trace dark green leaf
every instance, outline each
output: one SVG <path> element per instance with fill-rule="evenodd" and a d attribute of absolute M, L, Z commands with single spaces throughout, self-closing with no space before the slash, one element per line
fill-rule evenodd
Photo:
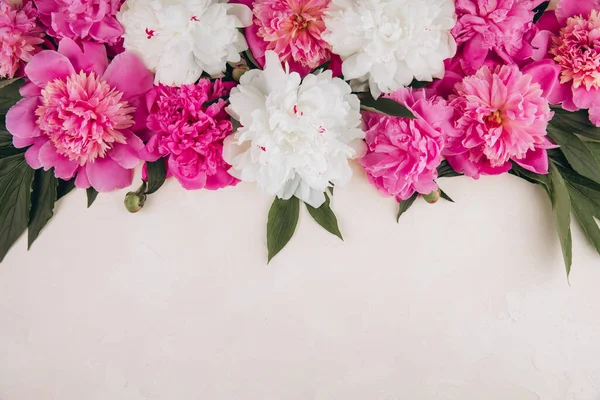
<path fill-rule="evenodd" d="M 452 168 L 449 163 L 445 160 L 443 160 L 437 169 L 438 174 L 438 178 L 447 177 L 454 177 L 461 176 L 463 175 L 459 173 L 452 169 Z"/>
<path fill-rule="evenodd" d="M 145 192 L 146 195 L 152 194 L 159 190 L 164 183 L 166 178 L 166 167 L 164 159 L 162 158 L 154 162 L 146 162 L 147 176 L 147 181 L 148 185 Z"/>
<path fill-rule="evenodd" d="M 239 128 L 241 125 L 239 121 L 233 118 L 231 118 L 232 128 L 232 133 L 236 133 Z"/>
<path fill-rule="evenodd" d="M 557 144 L 561 146 L 560 149 L 565 156 L 572 168 L 580 174 L 600 183 L 600 164 L 587 144 L 572 132 L 568 132 L 558 128 L 553 125 L 548 125 L 548 134 Z"/>
<path fill-rule="evenodd" d="M 12 78 L 10 79 L 0 79 L 0 89 L 1 89 L 14 83 L 23 78 Z"/>
<path fill-rule="evenodd" d="M 54 205 L 57 198 L 57 192 L 58 180 L 54 175 L 54 170 L 44 171 L 42 168 L 35 171 L 33 183 L 33 188 L 31 196 L 31 207 L 29 216 L 28 233 L 28 249 L 37 238 L 41 231 L 54 214 Z"/>
<path fill-rule="evenodd" d="M 403 105 L 393 100 L 388 98 L 380 97 L 376 100 L 369 96 L 365 96 L 360 98 L 361 105 L 361 109 L 369 111 L 376 112 L 392 116 L 404 118 L 415 118 L 411 111 Z"/>
<path fill-rule="evenodd" d="M 75 187 L 75 178 L 72 179 L 67 181 L 60 179 L 58 180 L 57 195 L 57 200 L 60 199 L 72 191 Z"/>
<path fill-rule="evenodd" d="M 545 1 L 535 8 L 533 11 L 535 15 L 534 16 L 533 22 L 536 23 L 541 17 L 548 7 L 550 3 L 550 1 Z"/>
<path fill-rule="evenodd" d="M 424 88 L 432 83 L 433 82 L 427 81 L 419 81 L 415 79 L 414 78 L 409 87 L 415 89 L 419 89 Z"/>
<path fill-rule="evenodd" d="M 267 231 L 268 262 L 284 248 L 292 237 L 295 231 L 299 217 L 299 200 L 294 196 L 287 200 L 283 200 L 279 198 L 275 198 L 268 214 Z"/>
<path fill-rule="evenodd" d="M 440 193 L 440 197 L 450 202 L 454 203 L 454 200 L 450 197 L 440 188 L 439 187 Z"/>
<path fill-rule="evenodd" d="M 405 200 L 399 202 L 399 210 L 397 216 L 397 222 L 399 222 L 400 217 L 409 209 L 417 198 L 419 194 L 415 192 L 409 199 Z"/>
<path fill-rule="evenodd" d="M 17 154 L 24 153 L 26 149 L 19 149 L 15 148 L 12 144 L 12 135 L 5 130 L 0 127 L 0 158 L 2 158 Z"/>
<path fill-rule="evenodd" d="M 551 199 L 556 219 L 557 229 L 561 245 L 567 276 L 569 276 L 572 263 L 572 242 L 570 226 L 571 203 L 569 193 L 564 180 L 556 167 L 550 162 L 549 169 L 549 173 L 552 189 L 552 195 Z"/>
<path fill-rule="evenodd" d="M 27 164 L 22 154 L 17 154 L 0 159 L 0 262 L 2 261 L 10 248 L 27 227 L 28 223 L 31 200 L 31 184 L 33 179 L 34 171 Z"/>
<path fill-rule="evenodd" d="M 86 189 L 87 195 L 87 207 L 90 208 L 95 201 L 98 195 L 98 192 L 92 187 L 90 187 Z"/>
<path fill-rule="evenodd" d="M 570 184 L 567 181 L 567 186 L 571 199 L 572 208 L 576 217 L 588 238 L 592 243 L 599 254 L 600 254 L 600 230 L 594 216 L 598 215 L 593 204 L 580 192 Z"/>
<path fill-rule="evenodd" d="M 563 167 L 557 167 L 564 180 L 591 203 L 600 215 L 600 184 L 593 181 L 578 174 L 574 171 Z"/>
<path fill-rule="evenodd" d="M 569 133 L 573 133 L 593 140 L 600 141 L 600 128 L 593 125 L 589 120 L 589 115 L 586 110 L 582 110 L 575 112 L 571 112 L 561 109 L 554 109 L 555 114 L 549 125 Z"/>
<path fill-rule="evenodd" d="M 20 87 L 23 86 L 24 82 L 21 78 L 18 80 L 13 82 L 0 89 L 0 114 L 6 114 L 8 110 L 22 98 L 19 92 Z"/>
<path fill-rule="evenodd" d="M 336 236 L 343 240 L 343 238 L 338 226 L 337 218 L 336 217 L 330 206 L 330 198 L 325 194 L 326 199 L 325 203 L 318 208 L 311 207 L 308 203 L 306 206 L 310 214 L 317 223 L 326 230 Z"/>

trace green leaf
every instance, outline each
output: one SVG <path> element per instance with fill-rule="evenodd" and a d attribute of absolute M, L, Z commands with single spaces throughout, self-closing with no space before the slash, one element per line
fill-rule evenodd
<path fill-rule="evenodd" d="M 389 98 L 380 97 L 376 100 L 369 96 L 365 96 L 360 98 L 361 105 L 361 109 L 365 110 L 384 114 L 397 117 L 406 118 L 415 118 L 411 111 L 403 105 Z"/>
<path fill-rule="evenodd" d="M 60 199 L 65 196 L 72 191 L 75 187 L 75 178 L 71 178 L 73 179 L 67 181 L 60 179 L 58 179 L 57 195 L 57 200 Z"/>
<path fill-rule="evenodd" d="M 241 123 L 237 120 L 233 118 L 231 118 L 232 128 L 232 134 L 235 134 L 241 125 Z"/>
<path fill-rule="evenodd" d="M 317 223 L 326 230 L 339 238 L 343 241 L 343 238 L 338 226 L 338 222 L 336 217 L 334 213 L 330 207 L 330 200 L 329 195 L 325 194 L 326 199 L 325 203 L 318 208 L 311 207 L 308 203 L 306 206 L 310 214 Z"/>
<path fill-rule="evenodd" d="M 27 227 L 28 223 L 31 200 L 31 184 L 33 179 L 34 171 L 27 164 L 22 154 L 17 154 L 0 159 L 0 262 L 2 261 L 10 248 Z"/>
<path fill-rule="evenodd" d="M 22 98 L 19 91 L 20 87 L 25 83 L 21 78 L 8 84 L 0 89 L 0 114 L 6 114 L 8 110 Z"/>
<path fill-rule="evenodd" d="M 449 196 L 440 188 L 439 187 L 440 193 L 440 197 L 450 202 L 454 203 L 454 200 Z"/>
<path fill-rule="evenodd" d="M 267 232 L 268 262 L 284 248 L 292 237 L 295 231 L 299 217 L 299 201 L 297 197 L 293 196 L 288 200 L 283 200 L 279 198 L 275 198 L 268 215 Z"/>
<path fill-rule="evenodd" d="M 418 81 L 417 79 L 413 79 L 413 80 L 409 85 L 409 87 L 415 89 L 419 89 L 424 88 L 432 83 L 431 81 Z"/>
<path fill-rule="evenodd" d="M 461 176 L 463 175 L 459 173 L 452 169 L 452 168 L 449 163 L 445 160 L 443 160 L 437 169 L 438 174 L 438 178 L 447 177 L 454 177 Z"/>
<path fill-rule="evenodd" d="M 587 143 L 583 141 L 576 135 L 572 132 L 568 132 L 558 128 L 553 125 L 549 125 L 547 130 L 550 137 L 559 145 L 562 152 L 565 156 L 572 168 L 580 174 L 600 183 L 600 165 Z"/>
<path fill-rule="evenodd" d="M 87 195 L 87 208 L 89 208 L 92 206 L 96 199 L 98 195 L 98 192 L 92 187 L 90 187 L 86 189 Z"/>
<path fill-rule="evenodd" d="M 0 127 L 0 158 L 8 157 L 12 155 L 24 153 L 26 149 L 19 149 L 15 148 L 12 144 L 12 135 L 8 132 Z"/>
<path fill-rule="evenodd" d="M 552 188 L 551 192 L 552 194 L 551 198 L 553 207 L 555 214 L 558 234 L 560 239 L 564 262 L 568 277 L 570 273 L 572 262 L 572 241 L 570 225 L 571 202 L 568 189 L 563 178 L 556 167 L 550 162 L 549 169 L 549 174 Z"/>
<path fill-rule="evenodd" d="M 145 192 L 146 195 L 152 194 L 159 190 L 164 183 L 166 178 L 166 167 L 164 159 L 162 158 L 154 162 L 146 162 L 147 176 L 147 181 L 148 185 Z"/>
<path fill-rule="evenodd" d="M 549 126 L 553 126 L 561 130 L 579 135 L 593 140 L 600 141 L 600 127 L 597 127 L 590 122 L 588 113 L 586 110 L 582 110 L 575 112 L 571 112 L 558 108 L 560 109 L 553 109 L 555 114 L 553 118 L 550 122 Z"/>
<path fill-rule="evenodd" d="M 0 79 L 0 89 L 1 89 L 16 82 L 23 78 L 13 78 L 9 79 Z"/>
<path fill-rule="evenodd" d="M 44 171 L 43 169 L 39 169 L 34 172 L 33 188 L 31 196 L 31 207 L 29 216 L 28 233 L 28 250 L 40 234 L 41 231 L 54 214 L 54 205 L 57 198 L 57 192 L 58 180 L 54 175 L 54 170 Z"/>
<path fill-rule="evenodd" d="M 598 213 L 595 209 L 594 205 L 580 192 L 573 186 L 567 182 L 567 186 L 571 199 L 572 208 L 576 217 L 588 238 L 592 243 L 599 254 L 600 254 L 600 230 L 594 216 L 598 216 Z"/>
<path fill-rule="evenodd" d="M 548 7 L 550 3 L 550 1 L 546 1 L 542 3 L 533 10 L 534 14 L 533 24 L 534 23 L 536 23 L 541 17 Z"/>
<path fill-rule="evenodd" d="M 397 222 L 399 222 L 400 217 L 409 209 L 417 198 L 419 194 L 415 192 L 409 199 L 405 200 L 399 202 L 399 210 L 397 216 Z"/>

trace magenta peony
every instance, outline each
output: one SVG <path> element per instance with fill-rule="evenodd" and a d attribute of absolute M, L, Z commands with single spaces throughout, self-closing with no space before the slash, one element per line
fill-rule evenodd
<path fill-rule="evenodd" d="M 436 189 L 437 168 L 442 160 L 442 153 L 447 135 L 457 135 L 452 125 L 454 110 L 440 97 L 428 98 L 424 90 L 401 89 L 387 96 L 408 107 L 417 119 L 397 118 L 373 112 L 363 112 L 366 128 L 367 153 L 360 161 L 365 170 L 370 181 L 383 193 L 394 197 L 399 201 L 408 199 L 415 193 L 428 194 Z"/>
<path fill-rule="evenodd" d="M 523 60 L 531 57 L 532 49 L 528 41 L 532 39 L 534 32 L 533 20 L 534 14 L 532 10 L 544 0 L 498 0 L 494 1 L 482 0 L 456 0 L 457 23 L 452 31 L 459 48 L 458 54 L 463 68 L 467 74 L 472 74 L 483 65 L 484 61 L 489 57 L 500 60 L 505 63 L 512 64 L 517 60 Z"/>
<path fill-rule="evenodd" d="M 253 25 L 245 29 L 247 41 L 251 51 L 260 66 L 264 67 L 264 55 L 266 50 L 272 50 L 276 52 L 281 61 L 288 64 L 292 72 L 297 72 L 303 76 L 332 58 L 330 47 L 320 36 L 326 28 L 322 18 L 330 0 L 258 0 L 254 1 L 238 0 L 252 8 L 255 16 Z M 334 57 L 334 67 L 341 69 L 341 61 L 338 57 Z"/>
<path fill-rule="evenodd" d="M 53 168 L 56 177 L 67 180 L 76 176 L 75 184 L 79 187 L 91 187 L 101 192 L 127 187 L 131 183 L 133 169 L 139 162 L 139 153 L 144 147 L 142 140 L 133 132 L 145 126 L 145 115 L 139 107 L 143 96 L 152 88 L 153 76 L 133 54 L 125 53 L 116 56 L 109 65 L 104 44 L 83 42 L 83 50 L 70 39 L 62 39 L 57 51 L 45 50 L 34 56 L 25 69 L 26 76 L 32 82 L 22 87 L 21 94 L 25 97 L 8 111 L 6 118 L 6 128 L 13 136 L 13 143 L 18 149 L 30 146 L 25 155 L 28 164 L 35 169 L 43 167 L 46 171 Z"/>
<path fill-rule="evenodd" d="M 455 126 L 462 135 L 450 138 L 448 146 L 444 152 L 449 163 L 455 170 L 477 179 L 480 174 L 494 175 L 510 171 L 512 161 L 529 170 L 541 174 L 548 174 L 548 161 L 546 149 L 554 147 L 546 138 L 546 127 L 553 114 L 550 110 L 546 97 L 557 80 L 559 70 L 552 62 L 532 63 L 521 72 L 516 66 L 498 66 L 494 68 L 484 66 L 473 75 L 465 78 L 455 86 L 456 95 L 451 96 L 451 104 L 456 108 L 458 117 Z"/>
<path fill-rule="evenodd" d="M 231 89 L 235 84 L 230 82 L 225 83 L 218 80 L 213 83 L 208 79 L 201 79 L 196 85 L 184 85 L 180 87 L 158 86 L 147 94 L 149 113 L 147 126 L 153 133 L 145 149 L 147 154 L 144 158 L 153 161 L 165 156 L 169 175 L 173 175 L 185 189 L 217 189 L 237 184 L 238 180 L 231 176 L 227 171 L 230 167 L 222 158 L 223 140 L 232 133 L 232 124 L 228 115 L 224 109 L 228 103 L 221 97 L 228 96 Z"/>
<path fill-rule="evenodd" d="M 37 22 L 37 12 L 31 1 L 26 0 L 22 4 L 7 0 L 0 0 L 0 78 L 11 78 L 17 75 L 21 75 L 24 64 L 29 61 L 34 54 L 41 50 L 40 45 L 44 42 L 43 38 L 44 34 Z"/>
<path fill-rule="evenodd" d="M 40 15 L 40 19 L 48 28 L 48 33 L 52 36 L 59 38 L 69 38 L 75 40 L 87 40 L 112 44 L 117 43 L 124 31 L 116 16 L 123 0 L 35 0 Z"/>
<path fill-rule="evenodd" d="M 540 31 L 531 44 L 537 47 L 533 55 L 534 59 L 551 58 L 561 67 L 560 84 L 549 98 L 552 104 L 561 104 L 564 109 L 571 111 L 575 111 L 579 109 L 589 109 L 590 119 L 595 125 L 600 126 L 600 0 L 561 0 L 555 12 L 548 12 L 540 19 L 539 24 Z"/>

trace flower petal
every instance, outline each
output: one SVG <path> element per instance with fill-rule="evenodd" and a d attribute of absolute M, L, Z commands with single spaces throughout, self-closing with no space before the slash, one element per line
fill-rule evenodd
<path fill-rule="evenodd" d="M 124 99 L 128 100 L 132 98 L 147 93 L 153 86 L 154 77 L 152 73 L 147 69 L 139 58 L 135 54 L 126 52 L 116 56 L 106 70 L 102 78 L 113 87 L 124 93 Z"/>
<path fill-rule="evenodd" d="M 43 88 L 50 81 L 57 79 L 64 79 L 74 73 L 75 71 L 71 62 L 67 57 L 55 51 L 48 50 L 44 50 L 32 57 L 32 58 L 25 68 L 25 73 L 30 80 L 36 85 Z"/>
<path fill-rule="evenodd" d="M 126 169 L 122 167 L 110 157 L 105 157 L 103 158 L 99 158 L 86 164 L 86 174 L 91 186 L 99 192 L 109 192 L 118 189 L 127 187 L 131 184 L 133 176 L 133 169 Z"/>
<path fill-rule="evenodd" d="M 54 167 L 55 175 L 56 177 L 61 179 L 68 180 L 72 178 L 79 166 L 76 162 L 72 161 L 57 153 L 55 146 L 48 140 L 39 150 L 39 159 L 40 163 L 46 171 Z"/>
<path fill-rule="evenodd" d="M 63 38 L 59 44 L 58 52 L 69 58 L 76 72 L 83 70 L 88 73 L 93 72 L 98 76 L 102 76 L 108 65 L 108 60 L 105 46 L 99 43 L 83 42 L 83 52 L 79 45 L 69 38 Z"/>
<path fill-rule="evenodd" d="M 35 112 L 39 104 L 39 97 L 29 97 L 21 100 L 7 111 L 5 122 L 7 130 L 14 136 L 21 138 L 32 138 L 41 136 L 41 132 L 36 122 L 37 118 Z"/>

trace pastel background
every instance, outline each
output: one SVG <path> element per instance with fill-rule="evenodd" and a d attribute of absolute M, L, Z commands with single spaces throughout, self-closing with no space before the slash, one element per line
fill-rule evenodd
<path fill-rule="evenodd" d="M 28 254 L 23 236 L 0 266 L 0 400 L 144 400 L 386 400 L 423 399 L 600 400 L 600 261 L 578 227 L 574 227 L 574 268 L 568 285 L 549 203 L 543 190 L 511 176 L 439 179 L 441 187 L 457 201 L 429 205 L 419 200 L 397 225 L 395 201 L 381 197 L 358 170 L 352 184 L 335 190 L 333 205 L 346 239 L 344 243 L 320 229 L 304 210 L 295 238 L 284 251 L 266 266 L 265 223 L 271 200 L 248 183 L 216 192 L 182 190 L 174 180 L 151 198 L 141 213 L 129 216 L 121 204 L 125 191 L 100 195 L 91 209 L 85 210 L 85 191 L 76 191 L 59 203 L 55 216 Z"/>

